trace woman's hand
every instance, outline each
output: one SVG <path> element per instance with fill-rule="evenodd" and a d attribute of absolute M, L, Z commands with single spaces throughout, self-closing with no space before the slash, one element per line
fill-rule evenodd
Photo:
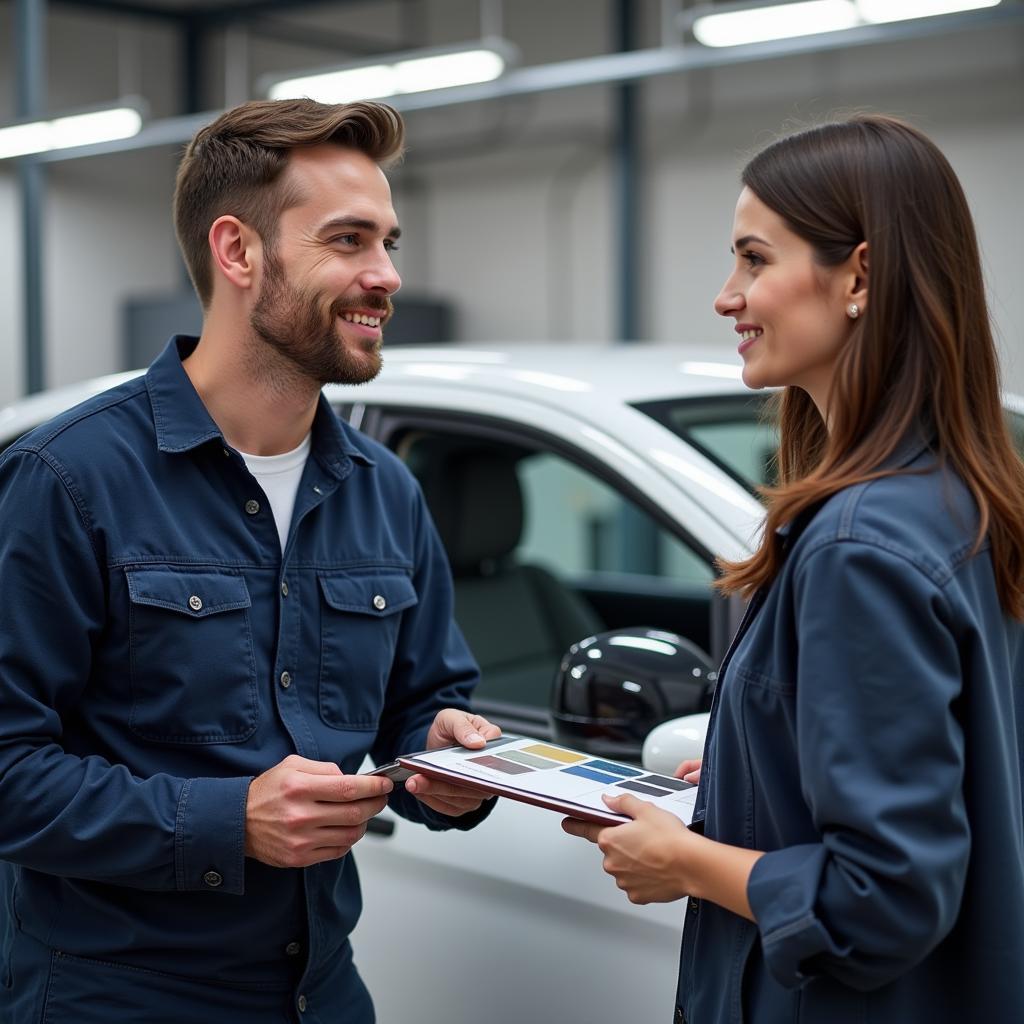
<path fill-rule="evenodd" d="M 749 920 L 754 920 L 746 892 L 750 874 L 761 852 L 716 842 L 690 830 L 675 816 L 631 795 L 603 798 L 610 809 L 633 819 L 620 825 L 605 826 L 569 818 L 562 821 L 564 831 L 596 843 L 604 854 L 603 866 L 633 903 L 669 902 L 688 896 L 709 900 Z"/>
<path fill-rule="evenodd" d="M 674 776 L 688 782 L 695 784 L 699 783 L 702 761 L 701 757 L 694 759 L 685 760 L 675 769 Z"/>
<path fill-rule="evenodd" d="M 631 795 L 603 798 L 611 810 L 628 816 L 633 820 L 620 825 L 605 826 L 568 818 L 561 823 L 567 833 L 585 838 L 597 844 L 604 855 L 603 868 L 627 894 L 631 902 L 638 904 L 675 901 L 689 894 L 686 867 L 689 851 L 701 838 L 690 831 L 679 818 Z"/>

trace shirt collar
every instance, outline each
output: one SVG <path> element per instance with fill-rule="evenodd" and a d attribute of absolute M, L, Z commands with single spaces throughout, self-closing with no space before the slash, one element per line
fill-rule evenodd
<path fill-rule="evenodd" d="M 924 423 L 914 423 L 905 433 L 890 455 L 878 468 L 885 469 L 900 469 L 908 467 L 932 447 L 934 440 L 934 433 Z M 776 529 L 776 535 L 784 540 L 789 538 L 795 527 L 801 532 L 825 502 L 821 501 L 804 510 L 797 519 L 786 522 Z"/>
<path fill-rule="evenodd" d="M 199 338 L 187 335 L 174 335 L 148 370 L 145 378 L 153 412 L 158 448 L 161 452 L 178 453 L 191 450 L 212 440 L 225 444 L 221 430 L 213 420 L 184 369 L 182 362 L 198 346 Z M 322 393 L 319 397 L 312 430 L 312 453 L 327 468 L 336 472 L 343 472 L 350 458 L 369 466 L 375 465 L 374 460 L 362 446 L 362 439 L 353 428 L 341 422 Z"/>

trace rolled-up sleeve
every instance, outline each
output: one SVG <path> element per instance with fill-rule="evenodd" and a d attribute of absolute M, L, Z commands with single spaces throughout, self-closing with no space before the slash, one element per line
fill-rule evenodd
<path fill-rule="evenodd" d="M 249 778 L 184 780 L 161 772 L 144 779 L 98 755 L 79 757 L 62 749 L 63 717 L 72 714 L 88 684 L 93 666 L 92 651 L 102 635 L 106 614 L 106 597 L 101 559 L 85 507 L 66 473 L 43 452 L 11 450 L 0 459 L 0 572 L 5 594 L 4 626 L 0 631 L 0 859 L 47 873 L 151 890 L 215 890 L 238 893 L 244 888 L 244 812 Z"/>
<path fill-rule="evenodd" d="M 766 964 L 779 983 L 792 988 L 821 973 L 862 991 L 881 987 L 923 959 L 948 933 L 956 919 L 965 880 L 971 839 L 963 797 L 964 741 L 953 709 L 963 682 L 957 639 L 951 631 L 947 599 L 934 575 L 898 555 L 866 542 L 831 541 L 804 558 L 796 577 L 798 664 L 797 737 L 802 793 L 822 840 L 769 852 L 757 861 L 748 884 L 748 897 L 760 931 Z"/>

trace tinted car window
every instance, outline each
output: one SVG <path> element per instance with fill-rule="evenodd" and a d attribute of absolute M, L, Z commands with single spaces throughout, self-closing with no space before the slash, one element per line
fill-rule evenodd
<path fill-rule="evenodd" d="M 602 630 L 630 624 L 680 632 L 706 651 L 709 647 L 712 568 L 708 562 L 595 470 L 556 451 L 459 432 L 418 428 L 399 435 L 390 442 L 418 478 L 450 558 L 455 585 L 456 618 L 483 671 L 475 700 L 547 710 L 552 680 L 569 645 Z"/>
<path fill-rule="evenodd" d="M 524 533 L 514 556 L 519 560 L 541 562 L 563 575 L 574 577 L 604 573 L 667 578 L 698 584 L 709 584 L 713 573 L 706 561 L 661 527 L 609 484 L 557 454 L 542 452 L 523 457 L 518 466 L 518 476 L 524 502 Z"/>
<path fill-rule="evenodd" d="M 653 418 L 692 445 L 754 493 L 757 486 L 777 483 L 776 453 L 778 444 L 777 428 L 774 421 L 770 395 L 728 397 L 710 400 L 674 400 L 637 404 L 637 409 Z M 1014 444 L 1019 455 L 1024 459 L 1024 414 L 1008 410 L 1006 414 Z"/>
<path fill-rule="evenodd" d="M 1015 446 L 1019 455 L 1024 459 L 1024 414 L 1013 412 L 1008 412 L 1007 416 Z"/>
<path fill-rule="evenodd" d="M 768 405 L 770 395 L 748 395 L 726 396 L 709 399 L 679 399 L 637 404 L 635 408 L 657 421 L 698 450 L 754 494 L 757 486 L 773 484 L 776 480 L 776 452 L 778 445 L 777 430 Z"/>

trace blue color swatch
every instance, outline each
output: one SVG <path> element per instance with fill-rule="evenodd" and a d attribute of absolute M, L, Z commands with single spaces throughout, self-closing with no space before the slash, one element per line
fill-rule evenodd
<path fill-rule="evenodd" d="M 594 760 L 587 762 L 586 766 L 597 770 L 606 771 L 622 777 L 635 777 L 643 775 L 643 772 L 620 764 L 601 760 Z"/>
<path fill-rule="evenodd" d="M 572 766 L 561 770 L 567 773 L 586 778 L 599 782 L 611 784 L 617 784 L 621 782 L 621 777 L 601 772 L 591 770 L 590 768 L 582 766 Z"/>

